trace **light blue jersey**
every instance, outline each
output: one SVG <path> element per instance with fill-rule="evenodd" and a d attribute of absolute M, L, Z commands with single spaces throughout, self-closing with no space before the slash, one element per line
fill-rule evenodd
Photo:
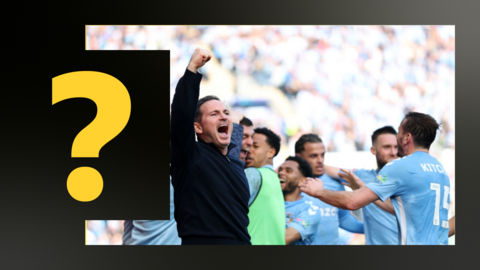
<path fill-rule="evenodd" d="M 313 245 L 340 245 L 339 227 L 350 232 L 359 233 L 364 233 L 363 223 L 359 222 L 355 217 L 351 215 L 350 211 L 338 208 L 328 204 L 316 198 L 310 197 L 319 207 L 318 215 L 320 215 L 323 224 L 319 227 L 314 240 Z M 331 178 L 324 173 L 320 178 L 324 184 L 325 189 L 336 191 L 345 191 L 344 186 L 338 181 Z"/>
<path fill-rule="evenodd" d="M 319 207 L 315 203 L 307 194 L 301 193 L 302 198 L 298 200 L 293 202 L 285 201 L 286 228 L 293 228 L 299 232 L 302 238 L 290 244 L 291 245 L 311 245 L 313 242 L 317 231 L 320 224 L 320 215 L 316 214 L 319 210 Z"/>
<path fill-rule="evenodd" d="M 125 220 L 124 226 L 123 245 L 181 245 L 181 239 L 178 235 L 176 222 L 174 218 L 173 188 L 170 176 L 170 220 Z"/>
<path fill-rule="evenodd" d="M 249 207 L 253 202 L 258 194 L 262 185 L 262 177 L 259 170 L 254 167 L 250 167 L 245 169 L 244 170 L 248 181 L 250 193 L 250 198 L 248 203 Z M 274 170 L 273 165 L 269 164 L 263 166 L 260 168 L 270 168 L 273 172 Z"/>
<path fill-rule="evenodd" d="M 398 245 L 398 232 L 397 223 L 395 215 L 389 213 L 372 203 L 371 203 L 362 208 L 364 219 L 363 221 L 364 225 L 366 245 Z M 366 184 L 374 182 L 377 176 L 377 170 L 375 169 L 369 170 L 361 169 L 357 169 L 353 172 Z"/>
<path fill-rule="evenodd" d="M 404 245 L 447 245 L 449 228 L 448 215 L 449 204 L 450 182 L 443 166 L 433 157 L 429 154 L 424 152 L 419 151 L 407 156 L 393 161 L 385 165 L 379 173 L 374 182 L 370 182 L 366 186 L 376 193 L 383 202 L 390 197 L 395 211 L 399 232 L 399 244 Z"/>

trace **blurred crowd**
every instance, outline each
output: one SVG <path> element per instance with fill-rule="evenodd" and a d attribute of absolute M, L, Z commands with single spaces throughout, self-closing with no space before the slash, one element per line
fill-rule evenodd
<path fill-rule="evenodd" d="M 123 220 L 87 220 L 86 237 L 86 245 L 122 245 L 123 228 Z"/>
<path fill-rule="evenodd" d="M 123 224 L 125 220 L 87 220 L 86 237 L 86 245 L 122 245 L 122 238 L 124 230 Z M 365 244 L 365 238 L 363 234 L 354 234 L 340 228 L 340 240 L 342 244 L 347 245 L 361 245 Z"/>
<path fill-rule="evenodd" d="M 230 89 L 223 89 L 234 93 L 226 100 L 230 105 L 243 111 L 248 118 L 252 119 L 256 127 L 265 126 L 281 136 L 282 146 L 278 160 L 284 160 L 285 156 L 293 154 L 293 144 L 304 133 L 313 132 L 318 134 L 323 140 L 328 152 L 350 153 L 360 151 L 369 151 L 371 144 L 370 134 L 379 127 L 391 125 L 397 128 L 406 113 L 412 111 L 426 113 L 443 122 L 442 126 L 431 149 L 431 154 L 443 163 L 450 177 L 452 189 L 451 200 L 454 206 L 455 92 L 455 29 L 454 25 L 432 26 L 316 26 L 310 25 L 292 26 L 87 26 L 87 50 L 170 50 L 170 90 L 172 98 L 178 81 L 183 74 L 194 49 L 199 46 L 211 50 L 223 70 L 227 70 L 237 81 Z M 255 91 L 245 95 L 238 82 L 244 78 L 250 78 L 258 89 L 268 86 L 277 90 L 267 99 L 260 95 L 262 91 Z M 281 99 L 286 99 L 291 112 L 287 115 L 276 113 L 271 103 Z M 206 81 L 213 78 L 211 67 L 202 70 Z"/>

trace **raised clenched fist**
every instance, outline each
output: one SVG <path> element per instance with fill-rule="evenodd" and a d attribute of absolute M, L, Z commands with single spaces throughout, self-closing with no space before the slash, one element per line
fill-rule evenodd
<path fill-rule="evenodd" d="M 208 50 L 200 48 L 196 48 L 191 57 L 188 67 L 189 70 L 195 73 L 197 73 L 198 69 L 211 59 L 212 55 L 211 54 Z"/>

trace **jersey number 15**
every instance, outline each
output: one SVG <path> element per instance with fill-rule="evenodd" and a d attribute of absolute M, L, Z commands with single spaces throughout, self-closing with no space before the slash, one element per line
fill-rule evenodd
<path fill-rule="evenodd" d="M 430 188 L 435 191 L 436 194 L 435 199 L 435 207 L 434 212 L 433 225 L 439 226 L 440 224 L 439 218 L 440 214 L 441 186 L 439 183 L 431 183 Z M 446 186 L 444 186 L 443 206 L 448 212 L 449 206 L 448 198 L 450 190 L 450 187 Z M 442 227 L 445 228 L 449 228 L 448 220 L 442 220 Z"/>

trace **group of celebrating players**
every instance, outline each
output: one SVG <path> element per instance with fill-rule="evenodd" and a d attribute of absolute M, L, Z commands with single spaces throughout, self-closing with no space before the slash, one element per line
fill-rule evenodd
<path fill-rule="evenodd" d="M 200 83 L 203 75 L 197 71 L 211 59 L 210 51 L 198 48 L 194 51 L 184 75 L 178 82 L 172 105 L 170 131 L 171 154 L 170 179 L 170 220 L 126 220 L 123 241 L 126 245 L 162 244 L 167 245 L 336 245 L 340 244 L 339 228 L 356 233 L 365 233 L 366 245 L 447 245 L 449 236 L 454 234 L 454 217 L 448 220 L 450 181 L 442 165 L 428 152 L 440 126 L 430 115 L 414 112 L 408 113 L 399 125 L 398 134 L 392 126 L 382 127 L 373 132 L 371 153 L 376 156 L 377 168 L 371 170 L 359 169 L 347 170 L 324 165 L 325 147 L 320 137 L 315 134 L 303 134 L 295 144 L 295 156 L 290 156 L 274 171 L 273 158 L 278 154 L 280 147 L 280 137 L 267 128 L 254 128 L 251 121 L 238 112 L 231 112 L 216 96 L 207 96 L 199 99 Z M 349 186 L 353 191 L 346 191 L 344 186 Z"/>

